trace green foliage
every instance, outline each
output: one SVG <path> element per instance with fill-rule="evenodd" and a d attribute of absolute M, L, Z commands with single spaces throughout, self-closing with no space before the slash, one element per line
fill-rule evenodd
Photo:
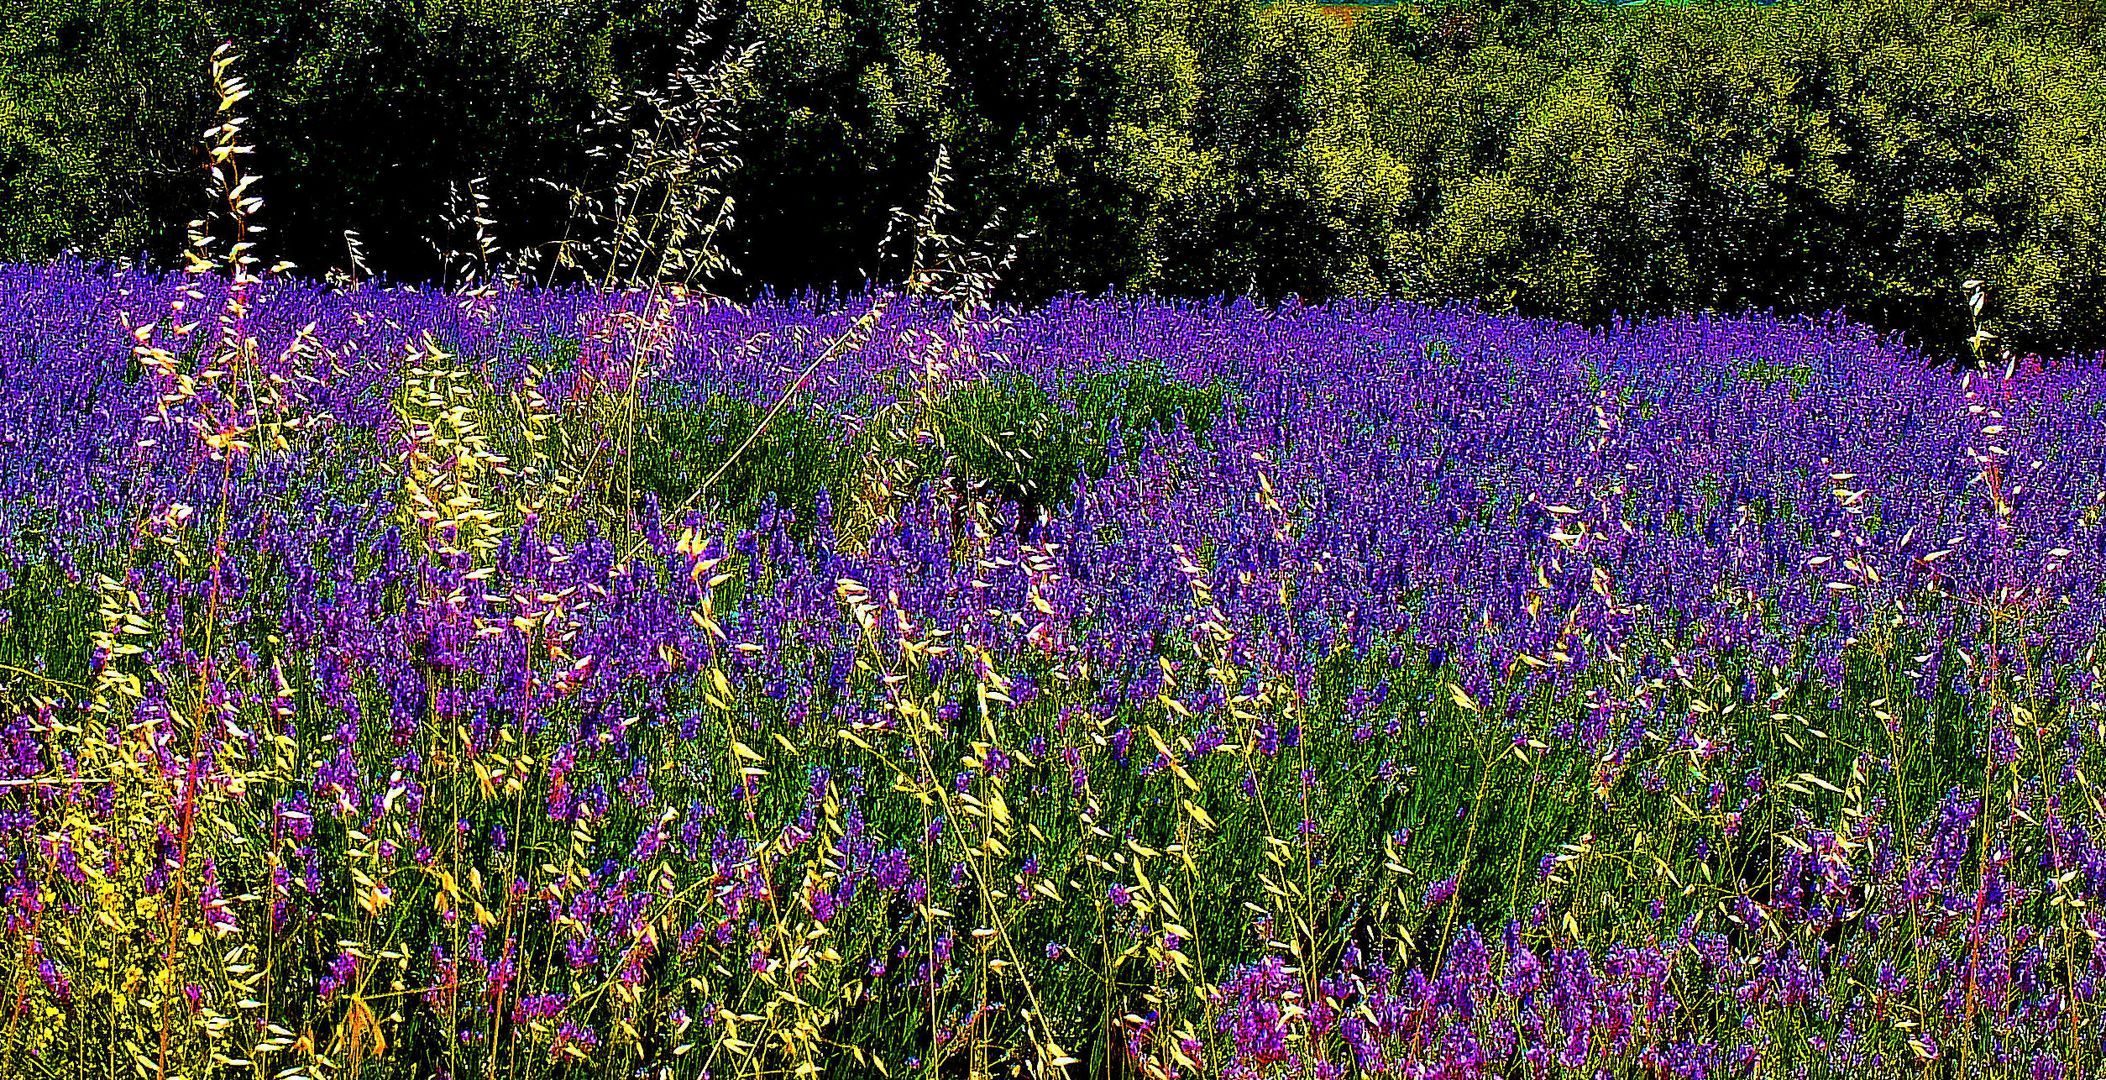
<path fill-rule="evenodd" d="M 1988 10 L 1892 0 L 1866 4 L 1637 6 L 1531 38 L 1471 4 L 1439 23 L 1421 14 L 1373 20 L 1368 29 L 1401 75 L 1384 131 L 1421 178 L 1423 214 L 1412 221 L 1411 241 L 1424 263 L 1409 289 L 1427 296 L 1480 298 L 1533 313 L 1589 321 L 1676 309 L 1823 311 L 1839 308 L 1949 350 L 1968 329 L 1956 287 L 1963 278 L 1984 277 L 2009 340 L 2042 353 L 2106 346 L 2098 298 L 2101 207 L 2092 142 L 2105 115 L 2097 91 L 2096 15 L 2055 22 Z"/>
<path fill-rule="evenodd" d="M 1021 523 L 1034 522 L 1040 510 L 1051 511 L 1066 505 L 1080 479 L 1101 477 L 1110 466 L 1113 440 L 1141 438 L 1174 429 L 1180 423 L 1202 440 L 1222 411 L 1227 391 L 1222 385 L 1199 387 L 1176 380 L 1158 363 L 1111 368 L 1072 380 L 1050 392 L 1031 379 L 1013 376 L 974 384 L 952 397 L 942 442 L 951 449 L 964 475 L 986 483 L 998 500 L 1017 507 Z"/>
<path fill-rule="evenodd" d="M 766 405 L 718 394 L 699 404 L 648 409 L 640 419 L 634 466 L 637 490 L 654 492 L 665 506 L 678 505 L 729 461 L 713 489 L 716 506 L 731 519 L 751 522 L 766 502 L 796 512 L 801 533 L 809 534 L 818 493 L 837 484 L 845 463 L 839 432 L 809 409 L 786 409 L 733 461 L 732 456 L 755 430 L 766 410 Z"/>
<path fill-rule="evenodd" d="M 184 0 L 12 0 L 0 25 L 0 258 L 44 257 L 70 246 L 92 257 L 131 259 L 144 252 L 173 259 L 184 239 L 184 222 L 196 215 L 193 136 L 206 123 L 206 52 L 210 48 L 198 32 L 196 4 Z"/>
<path fill-rule="evenodd" d="M 660 85 L 690 24 L 759 48 L 734 119 L 744 166 L 727 188 L 738 210 L 725 252 L 753 287 L 851 286 L 864 280 L 890 209 L 916 197 L 937 146 L 950 148 L 962 217 L 1026 235 L 1008 288 L 1017 299 L 1112 289 L 1168 293 L 1456 298 L 1589 322 L 1682 309 L 1848 311 L 1947 350 L 1968 332 L 1957 282 L 1984 278 L 1998 329 L 2021 351 L 2106 348 L 2106 121 L 2100 0 L 1900 0 L 1610 5 L 1569 0 L 1468 0 L 1371 6 L 1349 23 L 1310 5 L 1239 0 L 885 0 L 744 0 L 715 10 L 692 0 L 468 0 L 410 5 L 331 0 L 114 0 L 93 6 L 33 0 L 0 37 L 0 254 L 41 257 L 73 243 L 95 254 L 172 256 L 195 206 L 179 155 L 203 117 L 202 54 L 215 35 L 228 34 L 251 53 L 271 258 L 289 257 L 315 273 L 345 263 L 343 229 L 364 233 L 374 267 L 397 276 L 430 276 L 452 185 L 484 176 L 500 245 L 513 251 L 561 236 L 567 209 L 555 187 L 593 178 L 594 116 L 637 90 Z"/>
<path fill-rule="evenodd" d="M 1081 477 L 1101 477 L 1110 464 L 1113 440 L 1141 438 L 1182 425 L 1202 439 L 1227 404 L 1226 386 L 1195 386 L 1178 380 L 1157 362 L 1116 367 L 1060 382 L 1049 390 L 1027 377 L 1007 376 L 974 381 L 953 390 L 936 416 L 937 437 L 921 445 L 896 448 L 914 474 L 930 478 L 947 466 L 966 481 L 983 485 L 989 497 L 1016 510 L 1021 527 L 1066 504 Z M 863 449 L 854 434 L 811 409 L 787 408 L 760 428 L 767 406 L 721 393 L 697 402 L 657 402 L 640 417 L 634 483 L 668 506 L 680 504 L 705 486 L 712 507 L 727 519 L 751 524 L 767 504 L 795 513 L 797 533 L 808 536 L 816 521 L 820 492 L 835 496 L 853 488 Z"/>

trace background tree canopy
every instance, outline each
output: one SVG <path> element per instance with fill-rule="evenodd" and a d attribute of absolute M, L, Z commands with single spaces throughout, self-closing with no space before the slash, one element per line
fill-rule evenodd
<path fill-rule="evenodd" d="M 2008 338 L 2034 352 L 2106 349 L 2106 81 L 2099 54 L 2106 0 L 1813 0 L 1611 7 L 1572 0 L 1475 0 L 1376 7 L 1350 22 L 1309 6 L 1236 0 L 735 0 L 713 10 L 714 40 L 760 44 L 741 104 L 733 291 L 855 285 L 870 271 L 889 207 L 917 204 L 937 145 L 950 147 L 962 216 L 1028 233 L 1010 287 L 1022 301 L 1066 291 L 1451 297 L 1588 322 L 1681 309 L 1848 311 L 1947 350 L 1966 333 L 1957 282 L 1987 278 Z M 20 15 L 0 28 L 0 257 L 173 258 L 199 209 L 197 134 L 209 121 L 204 58 L 220 39 L 238 44 L 251 82 L 269 253 L 316 273 L 346 263 L 343 230 L 364 234 L 373 266 L 401 279 L 432 276 L 450 185 L 481 177 L 507 247 L 551 239 L 566 210 L 553 186 L 589 175 L 594 111 L 663 81 L 681 36 L 705 9 L 695 0 L 19 0 Z"/>

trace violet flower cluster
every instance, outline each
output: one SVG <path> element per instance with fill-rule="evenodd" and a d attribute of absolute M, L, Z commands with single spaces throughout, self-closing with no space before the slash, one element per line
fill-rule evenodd
<path fill-rule="evenodd" d="M 1398 303 L 1301 306 L 1070 299 L 962 329 L 931 308 L 894 304 L 861 347 L 809 367 L 869 298 L 676 305 L 581 290 L 463 295 L 266 281 L 244 324 L 266 346 L 308 340 L 306 367 L 254 371 L 298 388 L 305 421 L 282 449 L 232 453 L 158 419 L 181 376 L 140 368 L 130 326 L 172 327 L 221 303 L 211 283 L 67 264 L 0 270 L 0 958 L 10 1069 L 100 1068 L 115 1029 L 125 1072 L 189 1052 L 189 1075 L 326 1075 L 346 1061 L 411 1075 L 723 1075 L 794 1069 L 918 1076 L 1005 1059 L 1080 1076 L 1920 1076 L 1925 1068 L 2060 1078 L 2106 1058 L 2103 689 L 2095 653 L 2106 612 L 2106 374 L 2073 364 L 1959 377 L 1846 322 L 1696 316 L 1603 330 Z M 677 492 L 594 506 L 572 470 L 610 469 L 623 402 L 794 401 L 854 436 L 934 339 L 956 348 L 944 379 L 1063 379 L 1145 361 L 1233 392 L 1208 428 L 1112 432 L 1108 466 L 1037 520 L 982 527 L 944 490 L 907 491 L 866 542 L 839 543 L 831 491 L 811 523 L 776 505 L 731 521 Z M 183 405 L 239 414 L 241 381 Z"/>

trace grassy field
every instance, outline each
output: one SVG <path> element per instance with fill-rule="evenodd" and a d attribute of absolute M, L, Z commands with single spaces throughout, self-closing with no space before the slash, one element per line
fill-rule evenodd
<path fill-rule="evenodd" d="M 2022 1076 L 2094 1056 L 2099 739 L 2100 373 L 2069 368 L 1953 376 L 1850 325 L 1694 318 L 1609 331 L 1398 305 L 1300 308 L 1082 301 L 964 324 L 911 297 L 731 308 L 632 293 L 333 291 L 285 279 L 238 286 L 64 267 L 8 269 L 0 286 L 8 352 L 4 667 L 13 704 L 0 792 L 12 854 L 7 1059 L 15 1075 L 569 1075 L 940 1074 L 1068 1069 L 1075 1075 L 1511 1075 L 1919 1075 L 1929 1062 Z"/>

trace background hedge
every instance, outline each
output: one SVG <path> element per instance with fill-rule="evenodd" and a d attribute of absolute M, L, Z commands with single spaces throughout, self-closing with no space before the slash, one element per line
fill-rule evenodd
<path fill-rule="evenodd" d="M 1769 6 L 1718 3 L 1616 7 L 1562 0 L 1389 4 L 1348 23 L 1309 6 L 1234 0 L 727 0 L 713 15 L 719 41 L 759 41 L 759 65 L 743 91 L 736 290 L 855 284 L 870 270 L 888 207 L 917 203 L 937 145 L 950 146 L 967 221 L 1006 206 L 1009 229 L 1030 231 L 1010 286 L 1025 301 L 1067 290 L 1456 297 L 1589 322 L 1681 309 L 1848 310 L 1948 351 L 1966 334 L 1958 281 L 1987 278 L 2007 337 L 2036 352 L 2106 349 L 2106 77 L 2099 55 L 2106 0 L 1802 0 Z M 270 232 L 266 252 L 316 272 L 345 263 L 343 229 L 364 233 L 374 265 L 401 279 L 429 277 L 449 184 L 484 176 L 503 243 L 545 240 L 561 225 L 562 201 L 545 183 L 584 176 L 593 108 L 660 83 L 700 5 L 691 0 L 17 0 L 22 16 L 0 24 L 0 257 L 42 258 L 69 247 L 97 257 L 172 259 L 201 204 L 192 145 L 210 113 L 201 76 L 212 44 L 230 38 L 246 53 Z"/>

